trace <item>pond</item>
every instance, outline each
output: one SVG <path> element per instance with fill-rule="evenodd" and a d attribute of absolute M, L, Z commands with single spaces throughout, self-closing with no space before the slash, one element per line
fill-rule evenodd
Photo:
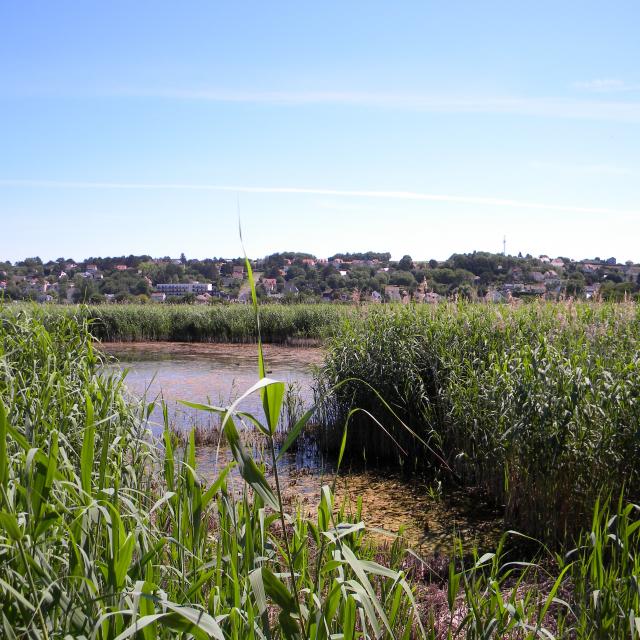
<path fill-rule="evenodd" d="M 116 357 L 120 367 L 127 370 L 126 383 L 129 390 L 138 397 L 146 396 L 147 400 L 162 399 L 167 403 L 171 421 L 177 427 L 187 430 L 194 426 L 204 427 L 211 426 L 211 415 L 180 405 L 180 400 L 226 406 L 258 381 L 257 346 L 245 344 L 219 344 L 143 342 L 139 343 L 104 343 L 102 348 Z M 312 403 L 313 368 L 322 362 L 322 350 L 313 348 L 298 348 L 264 345 L 264 354 L 268 376 L 292 387 L 303 403 Z M 262 412 L 259 394 L 253 394 L 243 401 L 241 409 L 260 417 Z M 162 413 L 158 406 L 152 417 L 152 426 L 157 433 L 161 431 Z"/>
<path fill-rule="evenodd" d="M 187 432 L 194 426 L 200 436 L 197 451 L 198 473 L 205 482 L 210 482 L 230 459 L 230 452 L 219 439 L 219 419 L 215 415 L 191 409 L 180 404 L 182 400 L 226 406 L 258 381 L 256 345 L 246 345 L 179 343 L 155 343 L 105 343 L 101 347 L 118 360 L 108 367 L 126 370 L 126 386 L 131 393 L 148 401 L 162 398 L 167 404 L 170 421 L 176 429 Z M 421 481 L 403 479 L 394 474 L 386 474 L 375 471 L 343 469 L 336 483 L 337 496 L 355 509 L 358 497 L 362 498 L 364 520 L 367 526 L 395 533 L 402 527 L 410 544 L 423 553 L 449 550 L 454 529 L 470 543 L 480 542 L 491 545 L 500 534 L 502 521 L 499 514 L 483 507 L 472 495 L 459 493 L 442 497 Z M 317 503 L 322 485 L 332 482 L 334 471 L 332 461 L 323 456 L 312 440 L 306 438 L 295 450 L 283 457 L 278 466 L 287 499 L 312 512 Z M 294 391 L 297 402 L 311 406 L 314 368 L 322 363 L 322 350 L 317 348 L 301 348 L 265 345 L 264 352 L 269 377 L 285 382 Z M 255 394 L 244 400 L 240 408 L 261 418 L 262 410 L 259 394 Z M 261 441 L 249 430 L 245 430 L 245 442 L 256 457 L 262 457 Z M 157 406 L 150 419 L 150 428 L 158 435 L 162 429 L 162 411 Z"/>

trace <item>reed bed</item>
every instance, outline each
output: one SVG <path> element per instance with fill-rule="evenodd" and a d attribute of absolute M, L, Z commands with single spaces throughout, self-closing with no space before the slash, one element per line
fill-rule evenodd
<path fill-rule="evenodd" d="M 104 341 L 156 341 L 254 343 L 257 335 L 255 316 L 251 305 L 231 304 L 204 305 L 164 304 L 152 305 L 115 304 L 111 305 L 83 306 L 46 305 L 46 317 L 54 318 L 60 315 L 90 320 L 90 329 L 95 338 Z M 263 341 L 277 343 L 309 344 L 323 339 L 337 327 L 344 318 L 358 313 L 356 308 L 342 305 L 320 304 L 276 305 L 261 305 L 260 317 Z"/>
<path fill-rule="evenodd" d="M 327 388 L 342 385 L 324 407 L 325 443 L 334 449 L 340 441 L 344 421 L 354 407 L 365 409 L 352 417 L 347 448 L 353 456 L 366 458 L 367 464 L 401 464 L 407 469 L 437 474 L 462 485 L 483 487 L 489 499 L 504 507 L 507 525 L 546 541 L 559 542 L 588 526 L 593 505 L 600 494 L 639 496 L 640 486 L 640 310 L 635 304 L 539 304 L 515 307 L 460 304 L 388 309 L 347 321 L 330 342 L 327 358 L 320 376 L 320 387 Z M 383 431 L 370 415 L 385 425 Z"/>

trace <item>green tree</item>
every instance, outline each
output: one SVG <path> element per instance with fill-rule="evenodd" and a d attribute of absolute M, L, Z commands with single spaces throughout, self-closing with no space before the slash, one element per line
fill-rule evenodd
<path fill-rule="evenodd" d="M 75 279 L 76 286 L 73 295 L 73 301 L 76 303 L 90 303 L 94 297 L 99 295 L 97 287 L 94 281 L 88 278 L 83 278 L 79 276 Z"/>
<path fill-rule="evenodd" d="M 395 285 L 403 286 L 408 288 L 412 288 L 416 286 L 416 282 L 414 277 L 412 273 L 408 271 L 395 271 L 390 277 L 390 284 Z"/>
<path fill-rule="evenodd" d="M 410 255 L 404 255 L 398 263 L 398 269 L 402 271 L 411 271 L 413 267 L 413 261 Z"/>

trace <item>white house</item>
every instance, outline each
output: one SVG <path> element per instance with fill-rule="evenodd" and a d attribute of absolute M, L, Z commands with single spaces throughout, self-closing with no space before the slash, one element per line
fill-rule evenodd
<path fill-rule="evenodd" d="M 168 296 L 181 296 L 192 293 L 198 295 L 212 292 L 212 284 L 210 283 L 190 282 L 192 283 L 164 283 L 156 285 L 156 289 L 160 292 L 165 294 Z"/>

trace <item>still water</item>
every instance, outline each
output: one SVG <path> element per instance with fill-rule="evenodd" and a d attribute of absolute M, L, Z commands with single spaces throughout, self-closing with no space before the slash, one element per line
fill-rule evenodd
<path fill-rule="evenodd" d="M 195 426 L 200 434 L 213 434 L 197 447 L 198 472 L 204 482 L 211 482 L 231 457 L 223 442 L 217 447 L 219 417 L 180 405 L 179 400 L 227 406 L 258 380 L 256 346 L 182 343 L 107 343 L 102 347 L 117 359 L 110 367 L 126 370 L 126 387 L 135 397 L 145 397 L 148 402 L 160 398 L 167 403 L 169 418 L 174 427 L 185 432 Z M 392 474 L 343 469 L 336 483 L 337 497 L 355 509 L 358 498 L 362 499 L 362 516 L 368 527 L 383 529 L 393 533 L 403 528 L 407 539 L 414 548 L 424 553 L 450 549 L 453 530 L 470 542 L 490 543 L 499 535 L 501 522 L 498 514 L 481 507 L 472 495 L 455 494 L 439 500 L 426 484 L 416 481 L 407 481 Z M 307 439 L 294 451 L 284 457 L 278 467 L 288 500 L 311 512 L 318 503 L 321 485 L 333 482 L 333 463 L 324 457 L 312 441 Z M 301 403 L 310 406 L 313 396 L 312 389 L 314 368 L 322 362 L 322 349 L 265 345 L 265 357 L 268 376 L 292 386 Z M 248 427 L 245 431 L 246 446 L 260 459 L 264 453 L 260 439 Z M 254 394 L 243 401 L 240 409 L 263 417 L 259 394 Z M 162 431 L 162 412 L 158 406 L 151 415 L 150 426 L 157 435 Z"/>
<path fill-rule="evenodd" d="M 178 401 L 183 400 L 220 406 L 227 406 L 259 380 L 256 345 L 201 344 L 187 343 L 148 343 L 108 343 L 102 346 L 117 358 L 120 367 L 126 370 L 126 383 L 130 392 L 149 401 L 162 399 L 167 403 L 172 424 L 186 430 L 194 426 L 207 427 L 213 419 L 209 414 L 186 407 Z M 302 401 L 312 403 L 313 368 L 322 362 L 321 349 L 299 348 L 264 345 L 264 354 L 268 376 L 292 386 Z M 262 414 L 259 392 L 245 399 L 239 408 L 261 418 Z M 152 429 L 161 431 L 162 413 L 158 407 L 152 416 Z"/>

